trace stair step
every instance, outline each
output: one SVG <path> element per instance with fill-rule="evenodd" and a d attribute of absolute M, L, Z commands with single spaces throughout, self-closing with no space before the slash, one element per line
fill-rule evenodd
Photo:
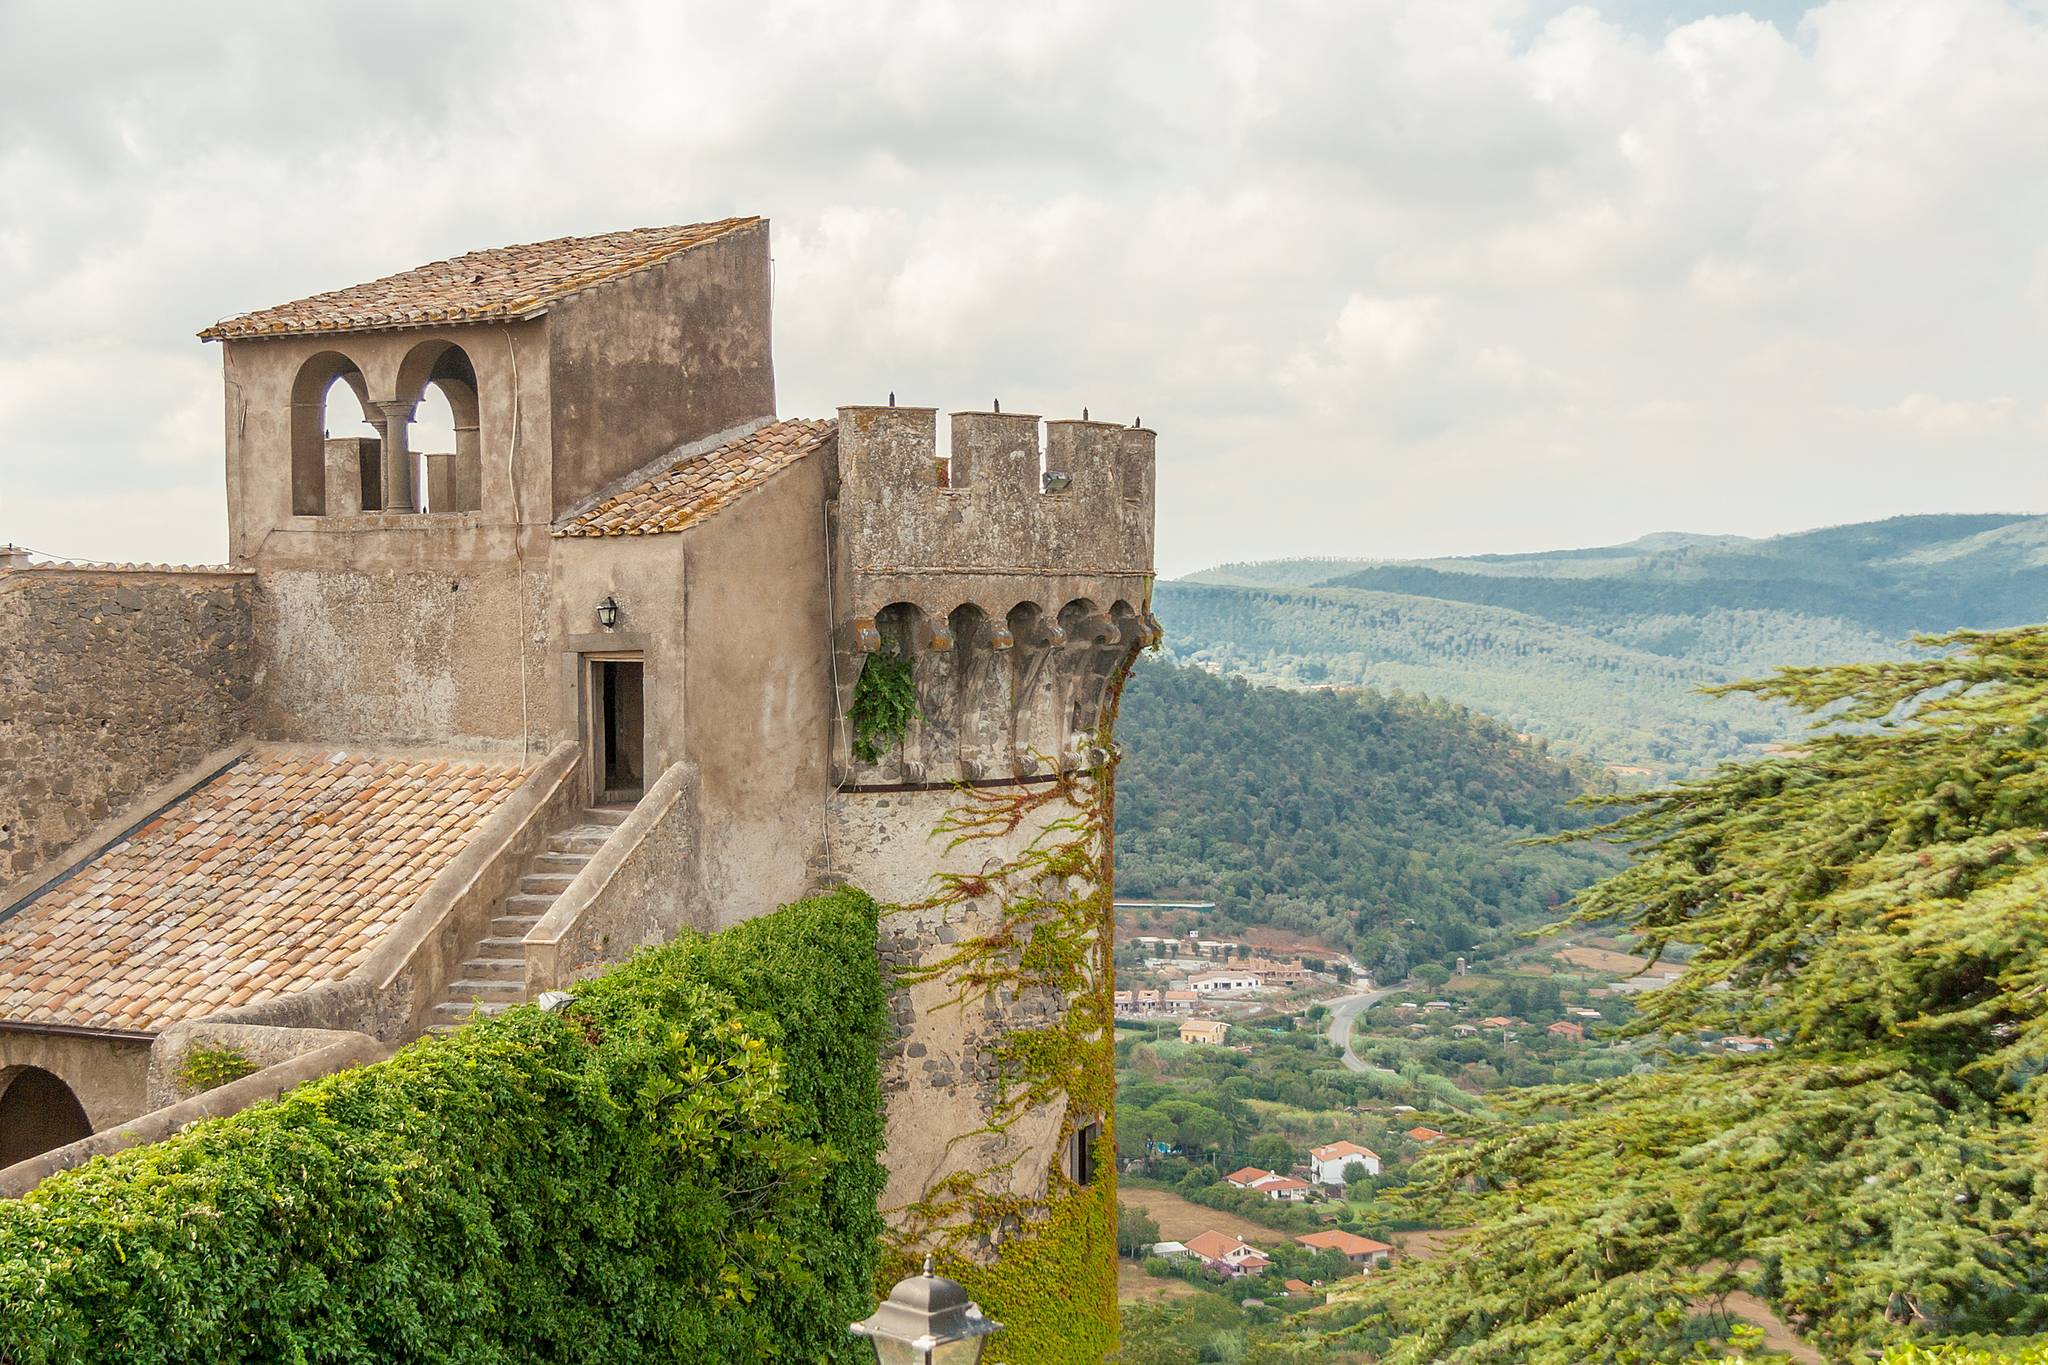
<path fill-rule="evenodd" d="M 524 942 L 523 937 L 492 935 L 479 940 L 476 946 L 476 952 L 479 957 L 497 957 L 524 961 Z"/>
<path fill-rule="evenodd" d="M 499 1015 L 511 1009 L 517 1002 L 444 1002 L 434 1006 L 430 1014 L 430 1028 L 435 1024 L 459 1026 L 477 1013 L 487 1017 Z"/>
<path fill-rule="evenodd" d="M 517 939 L 523 942 L 525 936 L 539 921 L 539 916 L 505 915 L 493 919 L 489 927 L 489 932 L 492 937 Z"/>
<path fill-rule="evenodd" d="M 552 899 L 565 891 L 574 879 L 574 872 L 529 871 L 522 876 L 519 883 L 519 893 L 531 895 L 545 895 Z"/>
<path fill-rule="evenodd" d="M 522 983 L 525 975 L 525 961 L 518 957 L 476 957 L 461 962 L 462 979 Z"/>
<path fill-rule="evenodd" d="M 517 1003 L 524 999 L 524 982 L 465 977 L 451 982 L 447 989 L 448 1003 L 465 1003 L 473 1001 Z"/>
<path fill-rule="evenodd" d="M 571 853 L 548 851 L 538 854 L 528 865 L 527 875 L 560 876 L 572 879 L 591 862 L 591 855 L 584 853 Z"/>
<path fill-rule="evenodd" d="M 515 893 L 506 897 L 503 902 L 503 912 L 508 915 L 528 916 L 536 920 L 547 912 L 558 899 L 558 895 Z"/>
<path fill-rule="evenodd" d="M 593 854 L 603 846 L 611 831 L 602 827 L 589 826 L 553 833 L 549 839 L 549 850 L 558 853 L 587 855 Z"/>
<path fill-rule="evenodd" d="M 622 825 L 631 813 L 631 807 L 591 807 L 583 809 L 582 814 L 587 824 L 615 827 Z"/>

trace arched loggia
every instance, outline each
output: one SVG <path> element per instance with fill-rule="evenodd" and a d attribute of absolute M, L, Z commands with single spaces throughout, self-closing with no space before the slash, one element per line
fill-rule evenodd
<path fill-rule="evenodd" d="M 480 510 L 482 485 L 478 384 L 474 366 L 464 349 L 452 342 L 438 340 L 419 343 L 407 356 L 398 370 L 397 393 L 415 404 L 407 468 L 416 490 L 414 504 L 424 511 L 443 512 Z"/>
<path fill-rule="evenodd" d="M 331 436 L 364 434 L 364 429 L 351 416 L 358 418 L 369 410 L 368 390 L 361 369 L 347 356 L 332 350 L 309 357 L 301 366 L 293 384 L 290 425 L 292 514 L 304 516 L 327 515 L 327 438 Z M 361 474 L 364 493 L 374 493 L 380 483 L 374 468 Z M 343 393 L 355 398 L 355 414 L 346 413 Z M 380 503 L 366 495 L 363 506 L 374 508 Z"/>

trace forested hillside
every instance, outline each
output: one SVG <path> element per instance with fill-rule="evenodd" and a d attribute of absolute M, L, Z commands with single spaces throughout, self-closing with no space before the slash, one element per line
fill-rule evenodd
<path fill-rule="evenodd" d="M 1117 889 L 1123 896 L 1215 899 L 1223 924 L 1272 923 L 1348 948 L 1380 978 L 1396 978 L 1423 961 L 1451 962 L 1474 946 L 1505 941 L 1502 925 L 1526 925 L 1613 865 L 1594 849 L 1517 848 L 1517 839 L 1555 831 L 1582 818 L 1568 803 L 1585 789 L 1585 776 L 1496 723 L 1447 703 L 1386 694 L 1285 691 L 1150 660 L 1133 671 L 1119 715 L 1119 741 L 1127 756 L 1118 778 Z"/>
<path fill-rule="evenodd" d="M 1173 656 L 1282 684 L 1364 684 L 1421 692 L 1468 704 L 1592 760 L 1676 776 L 1795 737 L 1802 728 L 1782 706 L 1754 698 L 1713 702 L 1697 690 L 1785 666 L 1909 656 L 1914 633 L 2017 624 L 2048 617 L 2048 518 L 1943 515 L 1898 518 L 1759 540 L 1666 533 L 1625 545 L 1534 554 L 1375 564 L 1335 559 L 1228 565 L 1159 587 L 1156 602 Z"/>

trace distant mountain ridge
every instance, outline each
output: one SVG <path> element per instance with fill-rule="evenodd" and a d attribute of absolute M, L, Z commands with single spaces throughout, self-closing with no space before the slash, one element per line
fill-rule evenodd
<path fill-rule="evenodd" d="M 1904 656 L 1912 635 L 2048 619 L 2048 516 L 1942 514 L 1901 517 L 1764 538 L 1660 532 L 1620 546 L 1395 562 L 1331 558 L 1228 564 L 1159 586 L 1155 600 L 1173 657 L 1286 685 L 1366 685 L 1422 692 L 1467 704 L 1601 762 L 1673 776 L 1793 738 L 1800 727 L 1776 708 L 1704 698 L 1696 689 L 1788 665 Z"/>

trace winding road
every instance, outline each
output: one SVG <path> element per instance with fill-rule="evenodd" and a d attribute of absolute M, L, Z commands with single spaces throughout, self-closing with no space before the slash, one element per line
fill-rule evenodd
<path fill-rule="evenodd" d="M 1361 1011 L 1382 999 L 1407 988 L 1408 984 L 1404 982 L 1342 997 L 1326 1003 L 1330 1013 L 1327 1035 L 1330 1041 L 1341 1048 L 1343 1065 L 1354 1072 L 1375 1072 L 1390 1076 L 1394 1073 L 1367 1063 L 1353 1050 L 1350 1037 L 1354 1020 Z"/>

